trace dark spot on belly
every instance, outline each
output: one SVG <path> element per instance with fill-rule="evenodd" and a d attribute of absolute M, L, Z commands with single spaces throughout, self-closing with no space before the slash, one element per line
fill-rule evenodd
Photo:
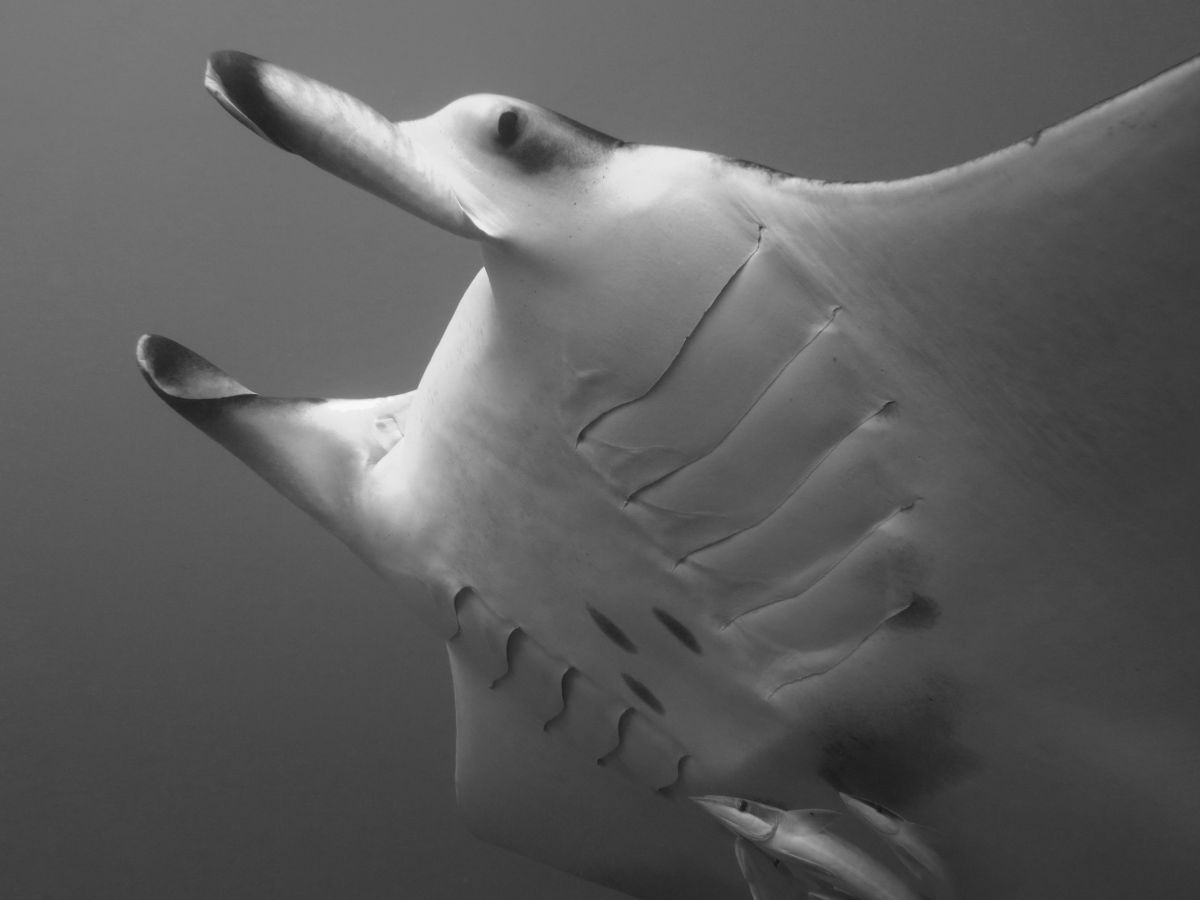
<path fill-rule="evenodd" d="M 637 648 L 624 631 L 603 613 L 588 605 L 587 610 L 593 621 L 604 635 L 619 647 L 629 653 L 637 653 Z"/>
<path fill-rule="evenodd" d="M 960 779 L 978 765 L 976 755 L 955 738 L 959 701 L 954 685 L 945 679 L 930 678 L 920 684 L 901 702 L 892 701 L 884 708 L 831 713 L 818 767 L 823 779 L 838 790 L 859 797 L 871 797 L 900 809 Z"/>
<path fill-rule="evenodd" d="M 628 674 L 622 674 L 622 677 L 628 687 L 647 707 L 660 714 L 665 712 L 664 708 L 660 700 L 642 683 Z"/>
<path fill-rule="evenodd" d="M 653 613 L 658 620 L 673 636 L 694 653 L 700 654 L 704 652 L 692 631 L 670 614 L 658 608 L 653 608 Z"/>

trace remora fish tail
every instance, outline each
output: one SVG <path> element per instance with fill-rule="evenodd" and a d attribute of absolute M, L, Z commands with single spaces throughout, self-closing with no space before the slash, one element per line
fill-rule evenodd
<path fill-rule="evenodd" d="M 887 868 L 854 844 L 832 833 L 830 829 L 838 814 L 828 810 L 780 810 L 765 804 L 729 797 L 692 798 L 739 838 L 752 841 L 757 848 L 780 859 L 793 861 L 822 886 L 861 900 L 920 900 L 919 895 Z M 738 857 L 746 871 L 743 851 L 739 850 Z"/>

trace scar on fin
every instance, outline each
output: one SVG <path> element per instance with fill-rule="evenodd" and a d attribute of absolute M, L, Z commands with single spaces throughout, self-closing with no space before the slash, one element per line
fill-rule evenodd
<path fill-rule="evenodd" d="M 623 630 L 618 625 L 605 615 L 590 605 L 585 606 L 593 621 L 604 635 L 619 647 L 629 653 L 637 653 L 637 647 Z"/>
<path fill-rule="evenodd" d="M 658 608 L 653 608 L 652 611 L 657 620 L 679 641 L 690 650 L 697 654 L 702 654 L 703 650 L 693 632 L 672 615 Z"/>

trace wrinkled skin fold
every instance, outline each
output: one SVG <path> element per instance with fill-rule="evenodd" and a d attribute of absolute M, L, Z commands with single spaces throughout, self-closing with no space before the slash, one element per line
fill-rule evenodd
<path fill-rule="evenodd" d="M 785 809 L 840 808 L 839 792 L 864 805 L 831 828 L 902 879 L 906 852 L 973 900 L 1186 895 L 1200 879 L 1200 751 L 1197 534 L 1200 356 L 1200 63 L 1193 60 L 1020 145 L 946 171 L 894 183 L 828 186 L 712 154 L 627 143 L 525 102 L 491 95 L 465 98 L 424 119 L 397 123 L 334 88 L 242 53 L 215 53 L 204 82 L 221 105 L 260 137 L 481 248 L 485 267 L 467 289 L 419 385 L 410 392 L 365 401 L 262 398 L 179 343 L 143 337 L 137 359 L 153 390 L 341 538 L 385 578 L 414 574 L 430 587 L 415 609 L 448 644 L 457 706 L 457 793 L 465 821 L 479 836 L 639 897 L 739 898 L 747 891 L 729 835 L 685 798 L 701 794 L 756 798 Z M 891 834 L 914 823 L 929 827 L 933 843 Z"/>

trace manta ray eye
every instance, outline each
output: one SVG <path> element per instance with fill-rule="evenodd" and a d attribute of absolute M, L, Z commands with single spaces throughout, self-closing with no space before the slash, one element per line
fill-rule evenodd
<path fill-rule="evenodd" d="M 520 133 L 520 117 L 516 111 L 510 109 L 501 113 L 498 118 L 496 128 L 496 138 L 499 145 L 506 148 L 513 145 Z"/>
<path fill-rule="evenodd" d="M 748 808 L 748 804 L 746 800 L 743 799 L 738 801 L 737 806 L 737 810 L 740 812 L 745 812 Z"/>

